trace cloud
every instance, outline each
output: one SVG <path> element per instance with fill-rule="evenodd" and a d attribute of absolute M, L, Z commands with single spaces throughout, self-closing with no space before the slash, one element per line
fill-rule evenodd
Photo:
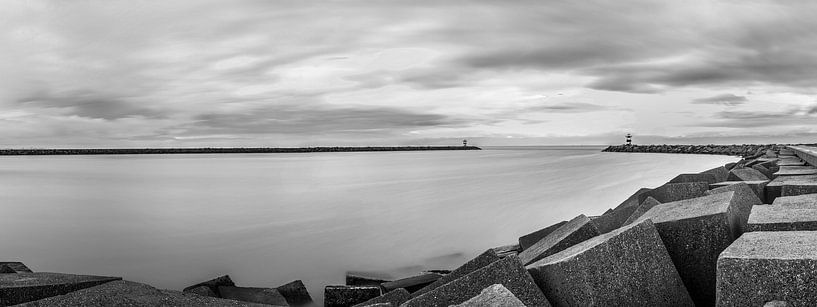
<path fill-rule="evenodd" d="M 160 111 L 147 108 L 140 107 L 137 102 L 130 101 L 125 97 L 120 97 L 108 96 L 104 94 L 85 91 L 83 92 L 75 92 L 58 95 L 47 93 L 41 93 L 21 99 L 18 102 L 24 107 L 34 107 L 48 109 L 56 109 L 60 113 L 67 116 L 76 116 L 97 119 L 114 120 L 133 117 L 141 117 L 154 119 L 164 117 Z"/>
<path fill-rule="evenodd" d="M 727 93 L 704 98 L 695 99 L 690 103 L 697 104 L 714 104 L 730 106 L 734 106 L 738 105 L 743 104 L 748 100 L 745 96 L 739 96 L 732 94 Z"/>
<path fill-rule="evenodd" d="M 543 105 L 538 105 L 526 108 L 524 112 L 536 112 L 559 113 L 580 113 L 604 111 L 615 110 L 627 110 L 621 108 L 596 104 L 580 102 L 567 102 L 563 103 Z"/>

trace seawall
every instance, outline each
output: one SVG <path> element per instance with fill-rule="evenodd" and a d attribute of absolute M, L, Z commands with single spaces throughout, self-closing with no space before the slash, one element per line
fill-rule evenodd
<path fill-rule="evenodd" d="M 481 150 L 481 148 L 473 146 L 375 146 L 371 147 L 312 147 L 290 148 L 265 148 L 261 147 L 257 148 L 142 148 L 100 149 L 0 149 L 0 155 L 12 156 L 15 155 L 116 155 L 149 154 L 228 154 L 251 153 L 301 153 L 324 152 L 373 152 L 396 151 L 426 151 L 471 150 Z"/>
<path fill-rule="evenodd" d="M 731 145 L 664 145 L 611 145 L 602 151 L 605 152 L 661 153 L 694 154 L 706 154 L 729 155 L 747 157 L 756 157 L 764 154 L 766 150 L 771 150 L 776 151 L 786 145 L 770 144 L 753 144 Z"/>

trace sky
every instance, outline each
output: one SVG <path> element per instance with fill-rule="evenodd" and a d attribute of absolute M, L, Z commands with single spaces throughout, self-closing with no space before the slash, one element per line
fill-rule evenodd
<path fill-rule="evenodd" d="M 477 145 L 621 144 L 626 133 L 633 133 L 634 143 L 813 143 L 817 137 L 817 30 L 817 3 L 810 1 L 555 1 L 435 0 L 377 1 L 179 0 L 157 1 L 126 0 L 28 1 L 9 0 L 0 11 L 0 147 L 116 147 L 434 145 L 459 144 L 463 138 Z"/>

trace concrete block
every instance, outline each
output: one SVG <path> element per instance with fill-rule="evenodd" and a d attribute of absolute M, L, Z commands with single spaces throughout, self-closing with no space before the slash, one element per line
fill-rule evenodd
<path fill-rule="evenodd" d="M 817 168 L 810 166 L 781 166 L 779 170 L 773 174 L 775 178 L 781 176 L 794 176 L 813 175 L 817 175 Z"/>
<path fill-rule="evenodd" d="M 779 206 L 788 208 L 799 209 L 817 209 L 817 194 L 803 194 L 805 195 L 790 196 L 780 197 L 776 198 L 772 205 Z"/>
<path fill-rule="evenodd" d="M 639 196 L 641 195 L 648 192 L 652 190 L 653 189 L 646 188 L 642 188 L 638 190 L 619 205 L 615 208 L 619 208 L 633 206 L 638 206 L 643 200 L 644 199 Z"/>
<path fill-rule="evenodd" d="M 324 298 L 324 307 L 347 307 L 362 303 L 377 297 L 381 295 L 381 288 L 377 286 L 352 286 L 330 285 L 325 287 Z"/>
<path fill-rule="evenodd" d="M 275 289 L 286 299 L 287 303 L 291 306 L 302 306 L 307 305 L 313 302 L 313 301 L 307 289 L 304 284 L 301 280 L 296 280 L 289 283 L 280 286 Z"/>
<path fill-rule="evenodd" d="M 214 297 L 218 298 L 219 297 L 210 287 L 203 285 L 201 286 L 195 287 L 187 290 L 186 292 L 208 297 Z"/>
<path fill-rule="evenodd" d="M 557 223 L 536 231 L 520 237 L 518 241 L 522 251 L 528 248 L 560 227 L 568 221 L 562 221 Z"/>
<path fill-rule="evenodd" d="M 631 215 L 624 223 L 623 225 L 628 225 L 632 223 L 653 207 L 662 204 L 652 197 L 648 197 Z"/>
<path fill-rule="evenodd" d="M 32 302 L 22 306 L 75 307 L 73 306 L 94 307 L 123 306 L 143 307 L 152 306 L 185 306 L 208 307 L 227 307 L 231 306 L 240 307 L 284 307 L 280 305 L 265 305 L 254 303 L 236 301 L 197 295 L 192 293 L 157 289 L 148 285 L 127 281 L 120 280 L 109 282 L 96 286 L 83 289 L 62 295 L 55 296 Z"/>
<path fill-rule="evenodd" d="M 506 288 L 500 284 L 495 284 L 482 290 L 480 294 L 460 304 L 452 306 L 455 307 L 527 307 Z"/>
<path fill-rule="evenodd" d="M 4 264 L 2 265 L 0 265 L 0 274 L 16 274 L 17 272 L 9 266 Z"/>
<path fill-rule="evenodd" d="M 770 180 L 770 178 L 766 176 L 758 170 L 750 168 L 735 168 L 730 171 L 727 181 L 757 181 Z"/>
<path fill-rule="evenodd" d="M 709 186 L 708 182 L 689 182 L 687 183 L 668 183 L 649 191 L 639 195 L 639 204 L 644 201 L 648 197 L 652 197 L 662 203 L 670 202 L 704 196 L 704 192 L 708 190 Z"/>
<path fill-rule="evenodd" d="M 781 188 L 781 196 L 793 196 L 811 194 L 817 193 L 817 182 L 811 183 L 789 184 L 783 185 Z"/>
<path fill-rule="evenodd" d="M 766 200 L 766 187 L 770 181 L 768 180 L 763 180 L 761 181 L 728 181 L 716 183 L 710 185 L 711 190 L 707 191 L 704 195 L 711 195 L 717 193 L 734 190 L 736 185 L 746 185 L 758 198 L 762 203 L 768 203 Z"/>
<path fill-rule="evenodd" d="M 234 282 L 230 279 L 229 275 L 224 275 L 219 277 L 203 282 L 192 285 L 187 287 L 182 290 L 183 292 L 187 292 L 192 289 L 203 285 L 208 287 L 221 298 L 221 294 L 219 292 L 218 287 L 223 286 L 235 286 Z"/>
<path fill-rule="evenodd" d="M 19 272 L 15 274 L 0 274 L 0 302 L 6 305 L 13 305 L 38 300 L 49 297 L 63 294 L 121 279 L 122 278 L 116 277 L 64 274 L 58 273 L 33 273 Z"/>
<path fill-rule="evenodd" d="M 707 173 L 696 173 L 692 174 L 688 173 L 689 174 L 680 174 L 673 178 L 667 183 L 676 183 L 695 182 L 699 182 L 703 181 L 711 184 L 712 183 L 719 182 L 718 178 L 715 174 Z"/>
<path fill-rule="evenodd" d="M 276 289 L 270 288 L 237 287 L 234 286 L 219 286 L 218 288 L 221 298 L 245 302 L 283 306 L 288 306 L 286 299 Z"/>
<path fill-rule="evenodd" d="M 492 248 L 500 257 L 504 257 L 512 255 L 518 255 L 518 254 L 521 250 L 521 249 L 520 245 L 516 244 L 512 244 L 510 245 L 506 245 L 493 248 Z"/>
<path fill-rule="evenodd" d="M 751 166 L 751 168 L 756 170 L 762 173 L 765 177 L 769 178 L 773 178 L 773 172 L 769 169 L 762 165 L 758 164 L 756 165 Z"/>
<path fill-rule="evenodd" d="M 789 194 L 801 191 L 808 191 L 813 186 L 817 186 L 817 175 L 807 175 L 805 176 L 782 176 L 776 178 L 767 184 L 766 189 L 766 202 L 773 202 L 778 197 L 782 195 L 783 186 L 787 185 L 792 186 L 802 186 L 788 189 Z M 795 195 L 786 195 L 790 197 Z M 808 193 L 800 193 L 803 194 L 810 194 Z"/>
<path fill-rule="evenodd" d="M 807 164 L 799 159 L 785 159 L 787 160 L 782 160 L 778 161 L 777 165 L 780 167 L 789 166 L 804 166 Z"/>
<path fill-rule="evenodd" d="M 617 208 L 611 211 L 607 212 L 601 216 L 595 217 L 591 217 L 592 221 L 595 225 L 600 234 L 606 233 L 618 228 L 622 226 L 624 223 L 632 214 L 639 206 L 629 206 L 631 207 Z"/>
<path fill-rule="evenodd" d="M 411 295 L 405 288 L 400 288 L 395 290 L 388 292 L 380 296 L 359 304 L 353 306 L 357 307 L 361 307 L 385 303 L 395 307 L 399 306 L 403 303 L 411 299 Z"/>
<path fill-rule="evenodd" d="M 721 166 L 701 172 L 701 174 L 711 174 L 715 176 L 715 182 L 717 182 L 726 181 L 728 177 L 728 173 L 729 171 L 726 167 Z"/>
<path fill-rule="evenodd" d="M 419 296 L 447 283 L 457 279 L 501 259 L 501 257 L 493 250 L 488 250 L 462 265 L 448 274 L 412 294 L 413 297 Z"/>
<path fill-rule="evenodd" d="M 11 269 L 18 273 L 32 273 L 32 269 L 31 271 L 26 265 L 21 262 L 0 262 L 0 265 L 5 265 L 9 267 Z"/>
<path fill-rule="evenodd" d="M 671 260 L 653 223 L 647 219 L 638 222 L 588 240 L 527 266 L 530 273 L 536 283 L 555 306 L 693 306 L 693 302 Z"/>
<path fill-rule="evenodd" d="M 386 276 L 380 275 L 382 274 L 363 272 L 346 272 L 345 280 L 345 284 L 351 286 L 366 286 L 371 285 L 378 286 L 385 282 L 391 281 L 392 279 Z"/>
<path fill-rule="evenodd" d="M 771 301 L 784 301 L 794 306 L 817 306 L 817 279 L 814 274 L 817 269 L 817 232 L 807 231 L 786 231 L 782 232 L 754 232 L 746 233 L 721 253 L 718 261 L 717 306 L 760 306 Z"/>
<path fill-rule="evenodd" d="M 810 231 L 817 230 L 817 208 L 804 209 L 800 208 L 793 208 L 776 205 L 762 205 L 758 206 L 754 206 L 748 221 L 748 231 Z"/>
<path fill-rule="evenodd" d="M 551 306 L 546 298 L 535 284 L 530 276 L 516 256 L 509 256 L 459 278 L 424 294 L 416 297 L 404 303 L 401 307 L 449 306 L 462 303 L 480 294 L 483 289 L 495 284 L 501 284 L 527 306 Z"/>
<path fill-rule="evenodd" d="M 400 288 L 404 288 L 412 293 L 421 289 L 429 285 L 435 281 L 443 277 L 443 274 L 433 273 L 425 273 L 418 275 L 414 276 L 400 279 L 384 283 L 380 285 L 383 289 L 385 293 Z"/>
<path fill-rule="evenodd" d="M 744 232 L 752 206 L 760 204 L 757 198 L 751 191 L 741 189 L 685 200 L 657 205 L 640 217 L 639 221 L 648 219 L 653 222 L 675 266 L 697 306 L 711 306 L 715 303 L 716 265 L 718 255 Z"/>
<path fill-rule="evenodd" d="M 578 243 L 599 235 L 600 233 L 593 222 L 586 216 L 580 215 L 562 226 L 529 248 L 523 251 L 519 255 L 519 259 L 526 265 L 556 253 Z"/>
<path fill-rule="evenodd" d="M 736 162 L 731 162 L 724 165 L 724 167 L 728 170 L 730 170 L 734 168 L 734 167 L 738 165 L 738 163 Z"/>

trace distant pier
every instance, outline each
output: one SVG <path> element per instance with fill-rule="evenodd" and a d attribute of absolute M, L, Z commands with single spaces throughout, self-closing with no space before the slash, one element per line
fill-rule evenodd
<path fill-rule="evenodd" d="M 0 149 L 0 156 L 41 155 L 125 155 L 148 154 L 228 154 L 251 153 L 300 153 L 323 152 L 373 152 L 396 151 L 431 151 L 454 150 L 481 150 L 481 148 L 474 146 L 392 146 L 370 147 L 315 147 L 281 148 L 260 147 L 256 148 L 126 148 L 116 149 L 112 148 L 104 149 Z"/>

